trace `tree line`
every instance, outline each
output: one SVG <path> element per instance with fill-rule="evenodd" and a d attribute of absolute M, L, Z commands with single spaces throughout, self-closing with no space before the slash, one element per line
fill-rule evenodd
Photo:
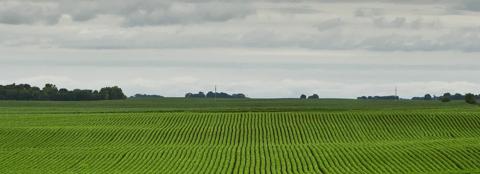
<path fill-rule="evenodd" d="M 441 96 L 433 96 L 429 94 L 426 94 L 422 97 L 413 97 L 412 100 L 439 100 L 443 102 L 449 102 L 453 100 L 464 100 L 468 103 L 473 104 L 477 103 L 477 100 L 480 100 L 480 95 L 475 95 L 471 93 L 466 93 L 468 94 L 463 95 L 459 93 L 452 94 L 447 92 L 448 93 L 445 93 Z"/>
<path fill-rule="evenodd" d="M 414 97 L 410 99 L 413 100 L 438 100 L 444 102 L 449 102 L 453 100 L 465 100 L 467 103 L 472 104 L 476 104 L 478 99 L 479 101 L 480 99 L 480 95 L 475 95 L 470 93 L 463 95 L 459 93 L 453 94 L 449 93 L 445 93 L 441 96 L 433 96 L 430 94 L 425 94 L 424 96 L 420 97 Z M 393 96 L 365 96 L 357 97 L 357 99 L 362 100 L 367 100 L 371 99 L 376 100 L 397 100 L 401 99 L 397 96 L 391 95 Z"/>
<path fill-rule="evenodd" d="M 319 99 L 319 95 L 318 94 L 314 94 L 307 97 L 305 94 L 302 94 L 300 97 L 300 99 L 303 99 L 301 100 L 306 99 Z"/>
<path fill-rule="evenodd" d="M 392 95 L 390 96 L 365 96 L 357 97 L 358 100 L 398 100 L 400 99 L 399 96 Z"/>
<path fill-rule="evenodd" d="M 128 98 L 133 99 L 151 99 L 164 98 L 164 96 L 158 95 L 141 94 L 140 94 L 135 94 L 135 95 Z"/>
<path fill-rule="evenodd" d="M 42 100 L 65 101 L 72 101 L 95 100 L 110 100 L 127 99 L 122 90 L 122 89 L 116 86 L 112 87 L 105 87 L 98 90 L 82 89 L 78 89 L 70 90 L 63 88 L 58 89 L 55 85 L 51 84 L 47 84 L 42 88 L 41 88 L 27 84 L 12 84 L 8 85 L 0 85 L 0 100 Z"/>
<path fill-rule="evenodd" d="M 221 92 L 214 92 L 210 91 L 206 94 L 203 92 L 193 93 L 189 93 L 185 94 L 185 98 L 235 98 L 239 99 L 243 98 L 247 98 L 245 94 L 240 93 L 236 94 L 231 94 L 231 95 L 227 93 Z"/>

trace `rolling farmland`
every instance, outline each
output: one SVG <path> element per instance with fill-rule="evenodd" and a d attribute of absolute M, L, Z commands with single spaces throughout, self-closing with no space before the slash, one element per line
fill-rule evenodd
<path fill-rule="evenodd" d="M 0 101 L 0 173 L 473 173 L 480 172 L 480 108 L 460 102 L 443 103 L 437 102 L 329 100 L 310 101 L 288 100 L 221 100 L 216 102 L 204 100 L 187 101 L 178 99 L 162 99 L 164 100 L 77 102 L 20 102 Z"/>

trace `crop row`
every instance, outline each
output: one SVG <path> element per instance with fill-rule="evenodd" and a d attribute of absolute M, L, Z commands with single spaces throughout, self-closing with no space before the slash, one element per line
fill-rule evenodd
<path fill-rule="evenodd" d="M 28 122 L 16 122 L 5 125 L 0 130 L 2 143 L 0 147 L 6 148 L 10 147 L 63 146 L 70 145 L 74 146 L 130 144 L 157 145 L 238 145 L 313 144 L 381 142 L 388 141 L 406 141 L 424 139 L 467 138 L 480 136 L 480 116 L 465 114 L 449 115 L 437 114 L 433 115 L 423 114 L 360 114 L 344 113 L 340 114 L 328 113 L 249 113 L 227 114 L 194 114 L 182 113 L 180 114 L 154 114 L 96 115 L 76 117 L 69 115 L 60 118 L 50 117 L 33 119 Z"/>
<path fill-rule="evenodd" d="M 27 172 L 61 172 L 65 171 L 74 172 L 139 172 L 144 173 L 148 172 L 175 173 L 352 173 L 356 172 L 365 173 L 405 173 L 451 171 L 478 171 L 480 164 L 480 148 L 477 140 L 475 144 L 468 144 L 461 148 L 449 142 L 437 144 L 426 143 L 413 146 L 407 145 L 374 145 L 366 147 L 340 147 L 310 145 L 288 146 L 173 146 L 147 147 L 97 148 L 51 148 L 19 149 L 11 152 L 1 151 L 0 173 L 14 172 L 18 173 Z M 454 143 L 465 143 L 460 140 Z"/>
<path fill-rule="evenodd" d="M 480 172 L 480 116 L 475 113 L 390 113 L 356 112 L 319 113 L 313 112 L 266 112 L 264 113 L 150 113 L 25 115 L 0 117 L 0 173 L 47 173 L 78 172 L 83 173 L 102 172 L 115 173 L 119 172 L 160 173 L 390 173 L 445 172 Z"/>

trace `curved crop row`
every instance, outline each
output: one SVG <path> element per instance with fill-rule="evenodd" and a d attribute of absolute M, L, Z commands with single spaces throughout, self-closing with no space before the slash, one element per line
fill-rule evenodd
<path fill-rule="evenodd" d="M 480 168 L 480 113 L 445 113 L 395 112 L 391 113 L 377 112 L 280 112 L 246 113 L 183 113 L 120 113 L 72 114 L 17 116 L 3 117 L 0 129 L 0 173 L 48 173 L 79 172 L 90 173 L 94 172 L 121 173 L 254 173 L 361 173 L 478 172 Z"/>

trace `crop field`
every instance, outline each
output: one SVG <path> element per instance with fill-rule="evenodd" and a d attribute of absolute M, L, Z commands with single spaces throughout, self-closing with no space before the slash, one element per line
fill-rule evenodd
<path fill-rule="evenodd" d="M 459 102 L 442 103 L 434 101 L 378 101 L 332 100 L 305 101 L 284 99 L 272 100 L 203 100 L 161 99 L 157 100 L 139 100 L 83 102 L 32 102 L 0 101 L 0 173 L 236 173 L 427 173 L 480 173 L 480 107 Z"/>

